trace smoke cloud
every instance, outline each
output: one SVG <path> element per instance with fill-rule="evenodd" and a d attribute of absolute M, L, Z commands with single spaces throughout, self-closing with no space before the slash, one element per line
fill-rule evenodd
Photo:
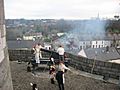
<path fill-rule="evenodd" d="M 105 29 L 107 22 L 106 20 L 101 20 L 98 18 L 99 19 L 89 20 L 85 20 L 73 21 L 73 23 L 74 29 L 65 34 L 65 36 L 59 39 L 59 43 L 63 44 L 66 48 L 70 46 L 75 47 L 73 48 L 78 48 L 80 43 L 80 41 L 89 41 L 93 40 L 104 39 L 105 37 Z"/>

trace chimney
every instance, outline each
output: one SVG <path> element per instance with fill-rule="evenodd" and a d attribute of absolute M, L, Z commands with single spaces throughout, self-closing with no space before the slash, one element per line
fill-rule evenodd
<path fill-rule="evenodd" d="M 4 15 L 5 17 L 4 12 L 4 0 L 0 0 L 0 90 L 13 90 L 12 82 L 10 70 L 9 59 L 8 55 L 8 51 L 6 43 L 6 39 L 5 24 L 5 20 Z"/>

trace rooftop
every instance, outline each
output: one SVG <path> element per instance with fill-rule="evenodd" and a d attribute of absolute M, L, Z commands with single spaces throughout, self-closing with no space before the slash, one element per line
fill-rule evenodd
<path fill-rule="evenodd" d="M 12 41 L 7 41 L 7 44 L 9 49 L 22 48 L 31 48 L 38 43 L 39 43 L 43 44 L 38 40 L 33 41 L 31 40 L 16 40 Z"/>
<path fill-rule="evenodd" d="M 26 69 L 27 63 L 22 62 L 24 63 L 19 64 L 15 61 L 11 61 L 10 63 L 11 67 L 12 78 L 13 82 L 13 86 L 14 90 L 32 90 L 30 84 L 31 83 L 36 83 L 39 89 L 40 90 L 58 90 L 58 86 L 56 82 L 55 85 L 52 85 L 50 82 L 48 75 L 49 73 L 47 72 L 49 71 L 43 72 L 39 70 L 40 74 L 40 76 L 36 76 L 32 75 L 32 73 L 31 72 L 27 72 Z M 94 79 L 89 77 L 85 77 L 80 75 L 76 73 L 74 73 L 75 70 L 73 69 L 71 69 L 73 72 L 69 72 L 65 73 L 65 77 L 66 81 L 65 86 L 65 90 L 119 90 L 118 86 L 114 84 L 109 83 L 105 83 L 102 81 Z"/>
<path fill-rule="evenodd" d="M 109 47 L 107 52 L 107 48 L 92 48 L 84 49 L 83 51 L 85 54 L 87 58 L 92 59 L 100 60 L 104 61 L 108 61 L 113 60 L 120 59 L 120 55 L 116 49 L 117 48 L 111 47 Z M 81 54 L 83 55 L 82 52 Z M 82 50 L 81 49 L 81 51 L 82 51 Z"/>

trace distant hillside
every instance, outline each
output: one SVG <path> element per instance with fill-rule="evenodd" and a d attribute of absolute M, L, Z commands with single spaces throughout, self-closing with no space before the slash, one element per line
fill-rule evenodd
<path fill-rule="evenodd" d="M 112 34 L 115 33 L 117 34 L 120 33 L 120 19 L 118 20 L 102 20 L 98 18 L 99 19 L 91 20 L 93 19 L 87 20 L 66 20 L 62 19 L 58 20 L 54 19 L 40 19 L 34 20 L 18 19 L 7 19 L 6 22 L 6 28 L 7 36 L 7 40 L 16 40 L 17 37 L 21 37 L 27 32 L 31 32 L 29 31 L 36 32 L 40 32 L 44 35 L 42 36 L 53 36 L 51 35 L 56 34 L 60 32 L 77 33 L 74 35 L 78 34 L 78 32 L 90 34 L 91 36 L 91 32 L 93 34 L 100 33 L 104 33 L 105 35 L 105 32 L 108 33 Z M 101 37 L 101 34 L 100 35 Z"/>
<path fill-rule="evenodd" d="M 109 21 L 109 23 L 107 27 L 106 26 L 106 31 L 109 33 L 120 33 L 120 18 L 119 20 L 115 20 Z"/>

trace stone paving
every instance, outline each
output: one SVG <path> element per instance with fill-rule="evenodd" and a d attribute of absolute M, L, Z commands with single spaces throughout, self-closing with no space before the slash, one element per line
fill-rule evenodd
<path fill-rule="evenodd" d="M 36 83 L 39 89 L 40 90 L 59 90 L 58 88 L 57 81 L 54 85 L 50 83 L 49 76 L 48 68 L 44 68 L 44 65 L 40 65 L 39 67 L 41 67 L 35 71 L 36 75 L 32 74 L 31 72 L 27 72 L 26 70 L 27 66 L 27 63 L 22 62 L 24 63 L 18 64 L 17 62 L 13 61 L 10 62 L 11 68 L 11 72 L 12 76 L 13 86 L 14 90 L 32 90 L 31 85 L 30 87 L 30 83 Z M 68 71 L 69 72 L 65 73 L 65 81 L 66 79 L 65 86 L 65 90 L 119 90 L 119 89 L 118 85 L 110 83 L 104 83 L 103 81 L 94 79 L 89 77 L 81 76 L 78 71 L 75 71 L 75 69 L 71 68 L 72 72 Z"/>

